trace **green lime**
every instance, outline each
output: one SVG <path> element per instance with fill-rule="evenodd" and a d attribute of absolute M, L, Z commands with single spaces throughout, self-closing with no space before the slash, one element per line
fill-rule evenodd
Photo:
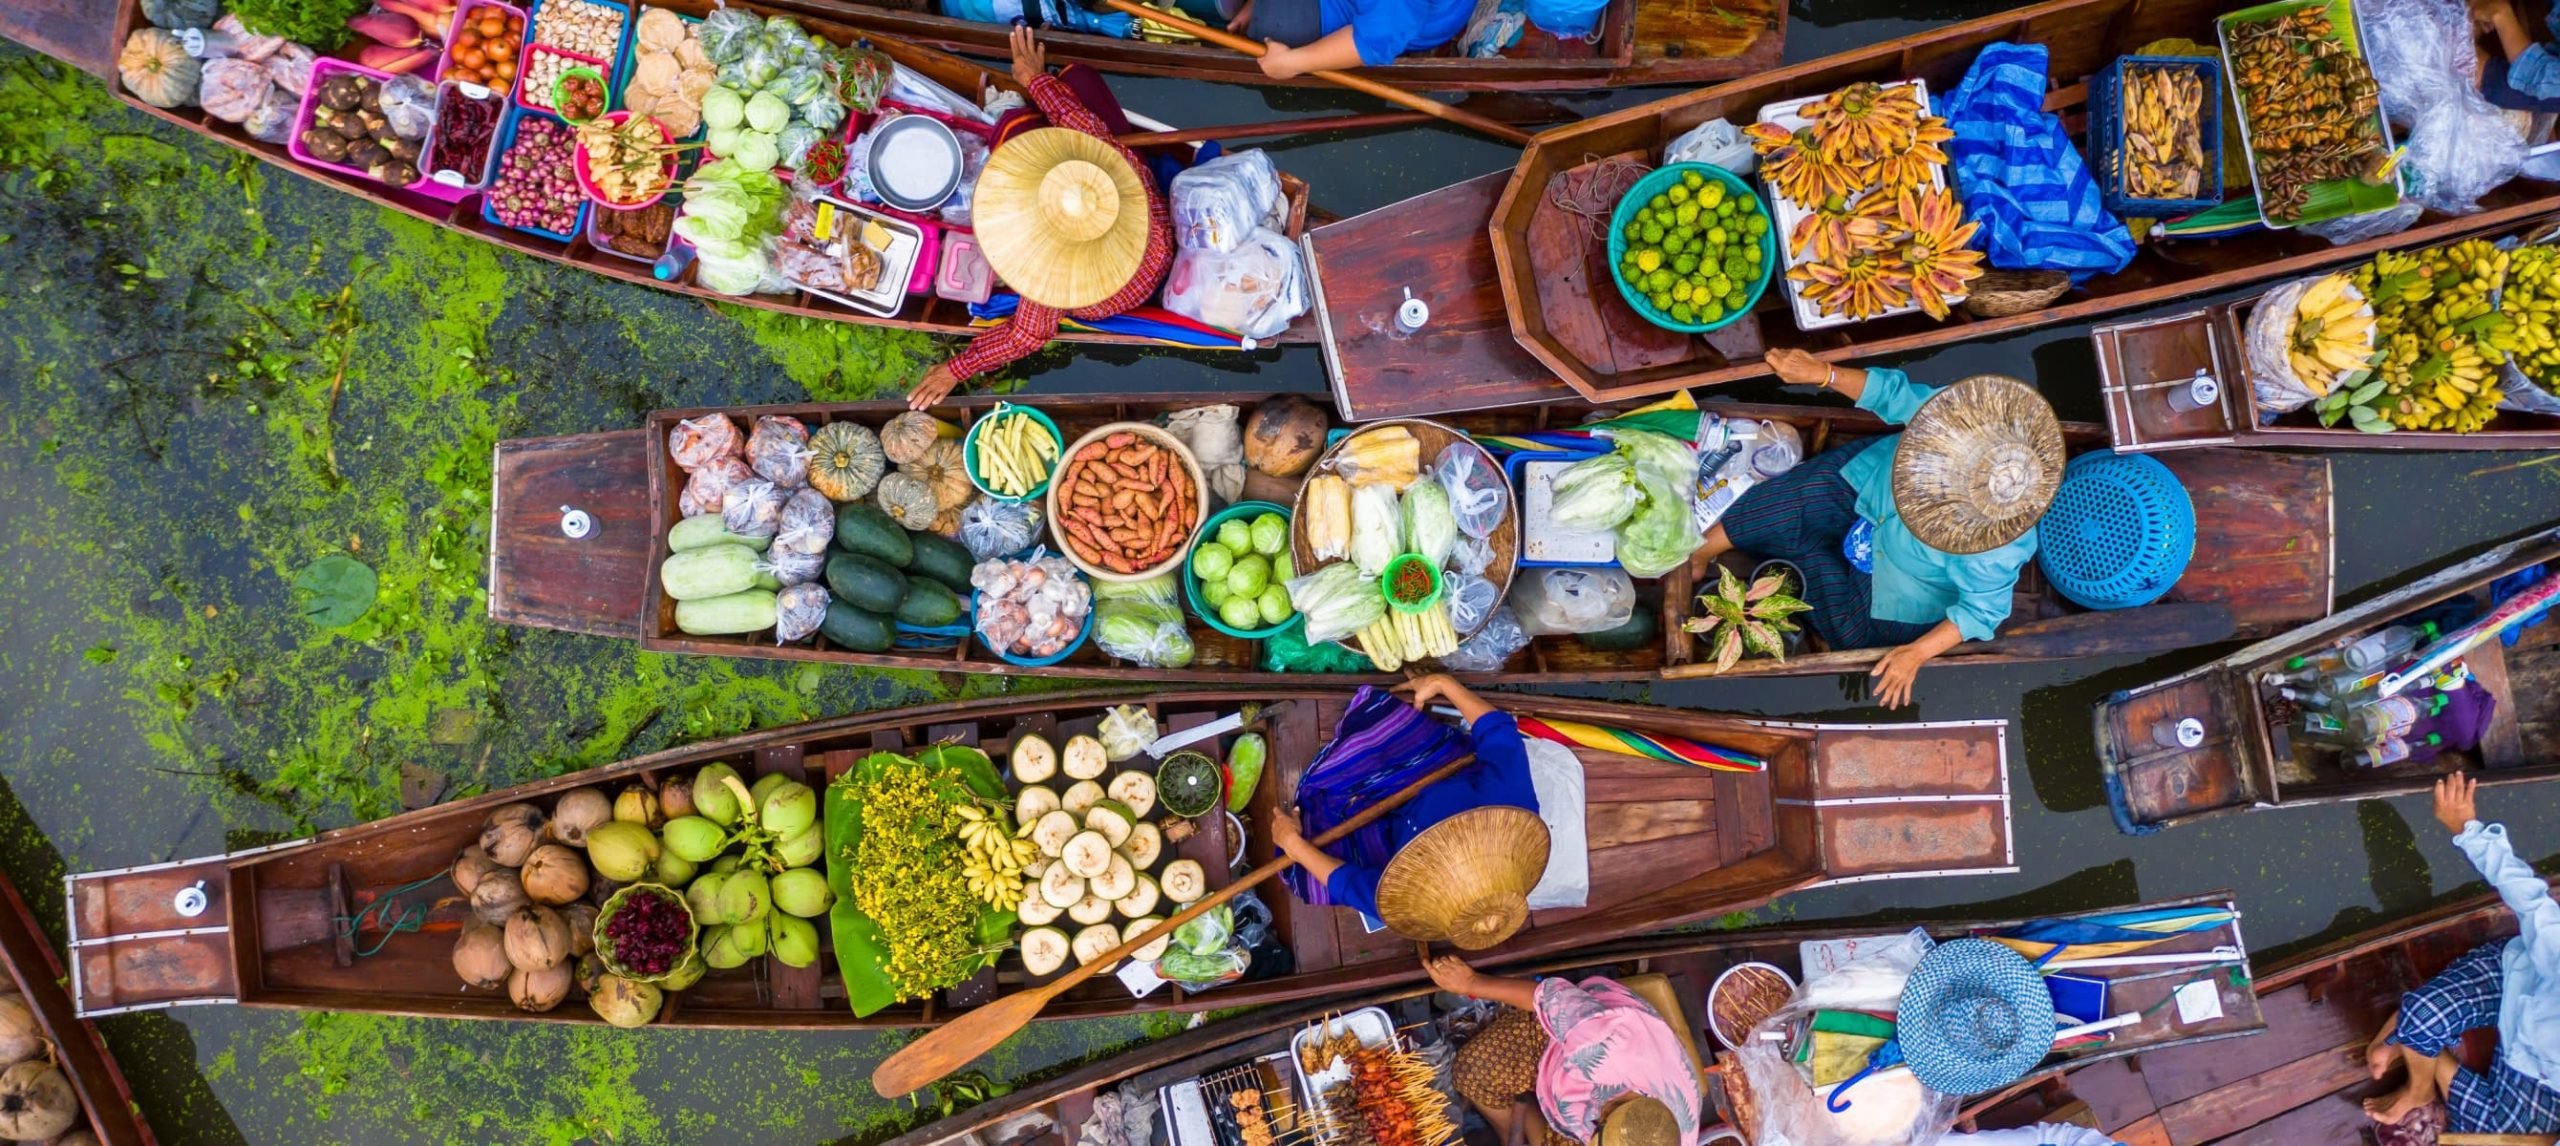
<path fill-rule="evenodd" d="M 1677 255 L 1689 248 L 1690 242 L 1684 233 L 1674 233 L 1667 236 L 1663 242 L 1662 247 L 1663 251 L 1670 254 Z"/>
<path fill-rule="evenodd" d="M 1675 302 L 1687 302 L 1692 294 L 1692 287 L 1685 281 L 1678 281 L 1673 284 L 1670 293 Z"/>
<path fill-rule="evenodd" d="M 1741 290 L 1737 289 L 1725 295 L 1723 302 L 1728 309 L 1738 311 L 1745 306 L 1745 295 Z"/>
<path fill-rule="evenodd" d="M 1657 223 L 1648 223 L 1644 226 L 1643 239 L 1646 243 L 1661 243 L 1665 233 L 1664 227 Z"/>
<path fill-rule="evenodd" d="M 1656 310 L 1668 312 L 1674 304 L 1669 294 L 1665 291 L 1656 291 L 1649 296 L 1649 300 Z"/>
<path fill-rule="evenodd" d="M 1764 216 L 1753 215 L 1747 218 L 1744 225 L 1749 234 L 1756 238 L 1767 233 L 1769 224 Z"/>
<path fill-rule="evenodd" d="M 1683 185 L 1692 190 L 1699 189 L 1705 184 L 1706 180 L 1702 174 L 1694 170 L 1683 172 L 1681 178 Z"/>
<path fill-rule="evenodd" d="M 1718 226 L 1709 229 L 1708 234 L 1709 241 L 1720 246 L 1725 244 L 1730 240 L 1730 235 L 1724 227 Z"/>
<path fill-rule="evenodd" d="M 1637 240 L 1641 235 L 1640 222 L 1630 221 L 1623 230 L 1623 237 L 1630 242 Z"/>
<path fill-rule="evenodd" d="M 1663 263 L 1663 254 L 1660 250 L 1648 249 L 1637 251 L 1634 256 L 1636 264 L 1640 270 L 1650 273 L 1660 268 Z"/>
<path fill-rule="evenodd" d="M 1686 226 L 1694 225 L 1698 221 L 1700 210 L 1696 203 L 1683 203 L 1674 213 L 1674 218 L 1679 225 Z"/>
<path fill-rule="evenodd" d="M 1761 206 L 1756 198 L 1749 198 L 1742 201 L 1741 210 L 1747 215 L 1761 215 Z"/>
<path fill-rule="evenodd" d="M 1726 201 L 1726 186 L 1719 182 L 1702 188 L 1699 194 L 1700 201 L 1708 208 L 1714 208 Z"/>
<path fill-rule="evenodd" d="M 1711 322 L 1721 321 L 1726 312 L 1726 308 L 1715 302 L 1710 301 L 1706 305 L 1698 321 Z"/>
<path fill-rule="evenodd" d="M 1667 189 L 1665 195 L 1672 204 L 1686 204 L 1690 199 L 1691 195 L 1690 188 L 1684 185 L 1676 183 Z"/>
<path fill-rule="evenodd" d="M 1651 290 L 1662 291 L 1667 290 L 1674 279 L 1670 271 L 1656 269 L 1647 276 L 1647 285 Z"/>
<path fill-rule="evenodd" d="M 1696 254 L 1683 253 L 1674 258 L 1672 264 L 1675 273 L 1686 276 L 1694 272 L 1699 264 L 1699 258 Z"/>
<path fill-rule="evenodd" d="M 1668 210 L 1671 206 L 1671 202 L 1666 195 L 1657 194 L 1649 200 L 1648 206 L 1658 212 Z"/>
<path fill-rule="evenodd" d="M 1693 309 L 1688 303 L 1683 302 L 1672 305 L 1668 311 L 1669 315 L 1674 321 L 1685 324 L 1698 322 Z"/>

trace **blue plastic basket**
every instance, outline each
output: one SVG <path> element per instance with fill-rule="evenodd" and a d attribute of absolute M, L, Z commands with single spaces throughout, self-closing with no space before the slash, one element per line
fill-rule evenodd
<path fill-rule="evenodd" d="M 584 232 L 587 218 L 593 207 L 592 203 L 581 202 L 573 225 L 567 232 L 556 232 L 529 226 L 520 227 L 505 223 L 495 214 L 493 198 L 484 192 L 481 196 L 481 217 L 493 225 L 566 243 L 572 242 Z M 557 116 L 512 105 L 499 125 L 492 157 L 501 157 L 514 147 L 521 123 L 530 118 L 541 118 L 565 125 Z M 492 167 L 490 186 L 494 187 L 496 167 Z"/>
<path fill-rule="evenodd" d="M 1654 170 L 1629 189 L 1613 211 L 1608 234 L 1607 273 L 1623 299 L 1645 320 L 1665 329 L 1692 334 L 1710 333 L 1729 325 L 1754 308 L 1764 294 L 1779 262 L 1775 221 L 1767 204 L 1746 182 L 1724 169 L 1701 163 L 1678 163 Z M 1693 170 L 1711 182 L 1723 186 L 1727 196 L 1758 204 L 1757 214 L 1769 222 L 1758 239 L 1762 257 L 1758 274 L 1745 292 L 1741 307 L 1729 309 L 1717 322 L 1679 323 L 1627 284 L 1617 270 L 1627 251 L 1625 228 L 1642 206 Z"/>
<path fill-rule="evenodd" d="M 2212 57 L 2127 55 L 2116 58 L 2105 70 L 2090 78 L 2088 90 L 2090 166 L 2101 191 L 2102 204 L 2117 215 L 2150 218 L 2173 218 L 2213 208 L 2222 203 L 2221 118 L 2222 71 L 2220 61 Z M 2191 67 L 2201 72 L 2205 97 L 2199 113 L 2199 135 L 2204 164 L 2203 177 L 2197 197 L 2173 200 L 2136 198 L 2125 193 L 2119 171 L 2123 148 L 2123 124 L 2120 102 L 2124 74 L 2131 67 Z"/>
<path fill-rule="evenodd" d="M 2163 596 L 2184 573 L 2195 549 L 2196 523 L 2192 502 L 2184 487 L 2165 465 L 2148 456 L 2095 451 L 2071 461 L 2051 505 L 2037 527 L 2039 564 L 2049 582 L 2066 598 L 2091 610 L 2121 609 L 2148 604 Z"/>

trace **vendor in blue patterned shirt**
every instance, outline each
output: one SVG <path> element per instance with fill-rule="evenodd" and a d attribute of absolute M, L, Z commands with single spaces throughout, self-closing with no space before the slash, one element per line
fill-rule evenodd
<path fill-rule="evenodd" d="M 1870 672 L 1884 707 L 1905 705 L 1920 666 L 1964 641 L 1990 640 L 2008 615 L 2018 575 L 2036 552 L 2035 524 L 2052 502 L 2066 460 L 2058 420 L 2035 389 L 2013 378 L 1982 374 L 1939 390 L 1916 384 L 1899 370 L 1839 368 L 1802 351 L 1781 349 L 1767 355 L 1769 366 L 1786 382 L 1836 390 L 1885 422 L 1909 428 L 1831 449 L 1746 492 L 1709 533 L 1691 564 L 1700 573 L 1728 550 L 1791 562 L 1802 572 L 1810 627 L 1833 650 L 1894 646 Z"/>
<path fill-rule="evenodd" d="M 1473 0 L 1245 0 L 1231 15 L 1227 28 L 1264 41 L 1268 50 L 1259 61 L 1264 74 L 1275 79 L 1290 79 L 1316 71 L 1385 66 L 1405 54 L 1430 50 L 1447 43 L 1463 31 L 1475 7 Z"/>

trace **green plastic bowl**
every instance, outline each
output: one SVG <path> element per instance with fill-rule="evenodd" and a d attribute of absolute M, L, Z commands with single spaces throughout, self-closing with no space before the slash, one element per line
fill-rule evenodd
<path fill-rule="evenodd" d="M 1063 464 L 1066 440 L 1055 423 L 1045 412 L 1030 406 L 1001 403 L 974 420 L 963 440 L 964 468 L 974 487 L 989 497 L 1006 502 L 1027 502 L 1043 497 Z M 1016 413 L 1028 415 L 1051 436 L 1061 456 L 1052 461 L 1049 473 L 1031 490 L 1019 496 L 998 493 L 980 473 L 978 457 L 979 431 L 1002 416 Z"/>
<path fill-rule="evenodd" d="M 1181 578 L 1186 598 L 1192 612 L 1217 631 L 1233 637 L 1259 640 L 1278 635 L 1301 623 L 1302 618 L 1294 613 L 1279 624 L 1253 629 L 1240 629 L 1227 625 L 1206 602 L 1197 577 L 1191 571 L 1190 554 L 1186 554 L 1181 567 Z M 1265 513 L 1276 513 L 1285 521 L 1291 520 L 1288 507 L 1265 501 L 1240 501 L 1208 517 L 1197 535 L 1192 552 L 1196 553 L 1198 544 L 1214 541 L 1217 528 L 1226 521 L 1239 518 L 1249 520 Z"/>
<path fill-rule="evenodd" d="M 1380 591 L 1391 609 L 1408 614 L 1418 614 L 1426 611 L 1440 600 L 1445 588 L 1445 582 L 1439 570 L 1419 553 L 1405 553 L 1393 559 L 1379 577 Z M 1397 599 L 1392 589 L 1399 574 L 1409 566 L 1420 566 L 1430 578 L 1430 590 L 1420 601 L 1404 602 Z"/>
<path fill-rule="evenodd" d="M 1688 334 L 1702 334 L 1722 329 L 1753 309 L 1767 289 L 1779 260 L 1776 238 L 1776 221 L 1766 202 L 1742 179 L 1720 168 L 1700 163 L 1681 163 L 1659 168 L 1638 182 L 1622 198 L 1613 212 L 1609 228 L 1607 273 L 1622 297 L 1638 314 L 1659 327 Z M 1762 257 L 1759 274 L 1745 292 L 1743 304 L 1712 323 L 1681 323 L 1651 304 L 1650 299 L 1632 288 L 1616 270 L 1626 254 L 1625 227 L 1654 195 L 1660 194 L 1689 171 L 1699 171 L 1709 182 L 1723 185 L 1729 197 L 1740 196 L 1759 205 L 1759 214 L 1771 223 L 1760 237 Z"/>

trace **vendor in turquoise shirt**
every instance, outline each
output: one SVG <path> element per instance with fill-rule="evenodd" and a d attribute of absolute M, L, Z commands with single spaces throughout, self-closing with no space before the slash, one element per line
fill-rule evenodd
<path fill-rule="evenodd" d="M 2040 394 L 2021 381 L 1994 375 L 1975 376 L 1940 390 L 1915 384 L 1900 370 L 1837 368 L 1799 350 L 1776 350 L 1766 360 L 1783 381 L 1835 390 L 1904 432 L 1867 438 L 1828 451 L 1746 492 L 1711 531 L 1691 563 L 1699 573 L 1728 550 L 1789 561 L 1803 573 L 1810 627 L 1831 649 L 1893 647 L 1870 672 L 1885 707 L 1906 705 L 1919 667 L 1966 640 L 1989 640 L 2009 614 L 2017 576 L 2036 552 L 2035 524 L 2053 499 L 2065 462 L 2058 420 Z"/>
<path fill-rule="evenodd" d="M 1289 79 L 1315 71 L 1385 66 L 1405 54 L 1439 48 L 1463 31 L 1475 7 L 1473 0 L 1245 0 L 1231 15 L 1227 28 L 1264 41 L 1268 50 L 1260 60 L 1262 70 L 1273 79 Z"/>

